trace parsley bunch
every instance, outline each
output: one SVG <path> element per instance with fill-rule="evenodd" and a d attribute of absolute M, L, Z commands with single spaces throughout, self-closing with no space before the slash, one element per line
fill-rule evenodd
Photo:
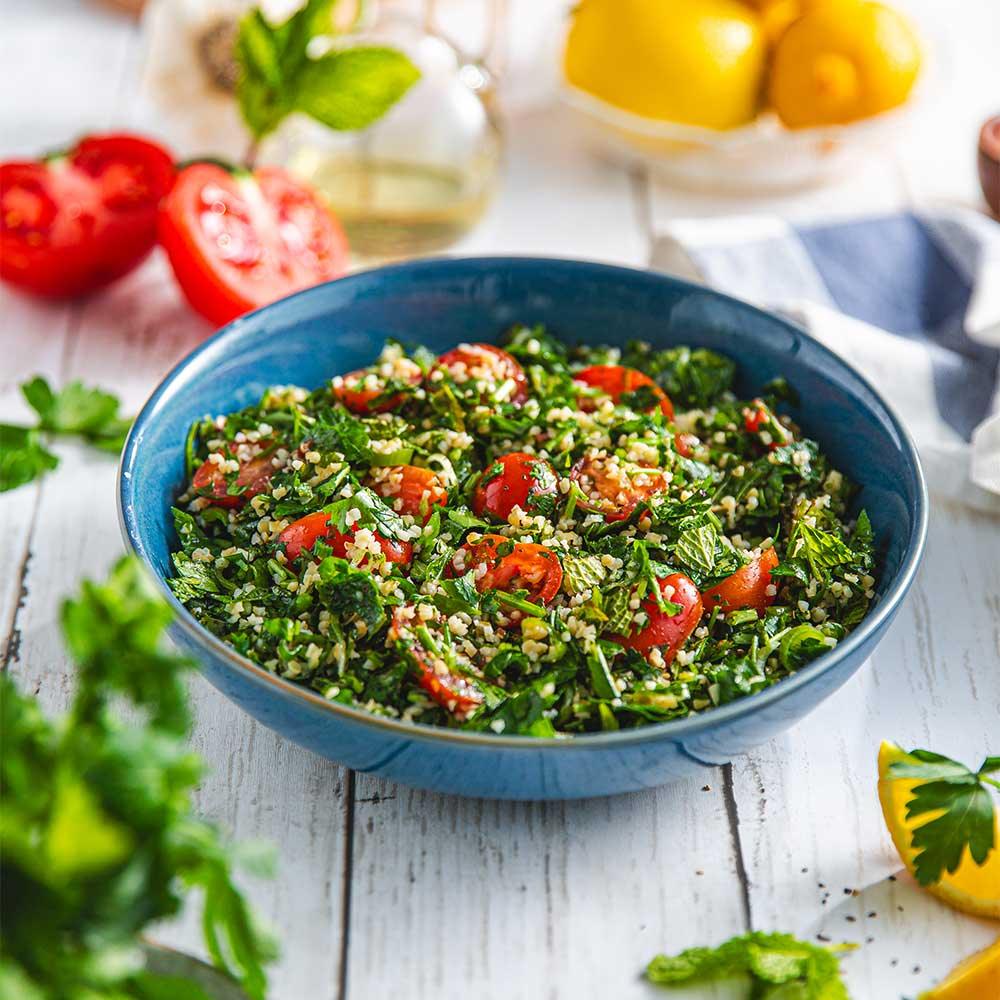
<path fill-rule="evenodd" d="M 131 421 L 119 414 L 120 402 L 115 396 L 100 389 L 85 386 L 79 381 L 71 382 L 58 392 L 54 392 L 44 378 L 37 376 L 20 386 L 23 396 L 39 417 L 35 427 L 0 423 L 0 492 L 8 491 L 35 480 L 58 465 L 58 458 L 44 446 L 44 435 L 52 434 L 78 437 L 94 447 L 113 453 L 121 452 Z"/>
<path fill-rule="evenodd" d="M 730 939 L 716 948 L 692 947 L 674 956 L 659 955 L 648 964 L 645 974 L 649 982 L 666 987 L 691 985 L 740 976 L 749 977 L 753 985 L 752 998 L 759 1000 L 850 1000 L 840 975 L 838 953 L 853 949 L 849 944 L 828 948 L 801 941 L 788 934 L 754 932 Z"/>
<path fill-rule="evenodd" d="M 946 871 L 952 874 L 958 869 L 967 847 L 975 863 L 982 866 L 991 852 L 997 848 L 995 808 L 990 789 L 1000 789 L 1000 780 L 992 775 L 1000 774 L 1000 756 L 988 756 L 977 771 L 939 754 L 924 749 L 913 749 L 907 754 L 911 760 L 899 761 L 889 766 L 892 778 L 922 781 L 913 787 L 906 814 L 908 820 L 933 813 L 938 815 L 914 829 L 911 844 L 915 851 L 914 868 L 918 882 L 925 886 L 938 882 Z"/>
<path fill-rule="evenodd" d="M 77 689 L 68 715 L 58 723 L 45 718 L 35 700 L 19 692 L 7 675 L 0 677 L 0 717 L 5 748 L 0 763 L 0 875 L 4 889 L 0 902 L 0 995 L 43 1000 L 76 1000 L 174 997 L 207 998 L 199 986 L 149 969 L 140 936 L 153 922 L 176 915 L 190 889 L 202 892 L 205 944 L 216 965 L 237 980 L 252 1000 L 263 1000 L 266 988 L 265 964 L 275 956 L 270 938 L 261 932 L 231 876 L 235 862 L 252 862 L 259 871 L 267 859 L 247 848 L 234 850 L 213 827 L 191 814 L 191 792 L 202 775 L 202 761 L 187 749 L 188 716 L 183 678 L 191 663 L 163 649 L 160 641 L 171 614 L 135 559 L 123 559 L 104 583 L 85 582 L 78 596 L 63 603 L 61 622 L 66 644 L 77 665 Z M 111 706 L 123 701 L 139 714 L 139 722 L 126 726 Z"/>

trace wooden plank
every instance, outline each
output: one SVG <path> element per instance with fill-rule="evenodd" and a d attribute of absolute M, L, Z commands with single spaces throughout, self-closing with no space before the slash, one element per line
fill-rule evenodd
<path fill-rule="evenodd" d="M 876 757 L 880 740 L 891 739 L 907 747 L 924 746 L 976 765 L 992 749 L 1000 710 L 1000 520 L 953 505 L 934 504 L 926 557 L 915 586 L 884 642 L 861 672 L 794 730 L 734 764 L 734 787 L 750 884 L 751 911 L 755 926 L 821 935 L 864 945 L 847 963 L 848 981 L 858 997 L 914 995 L 941 977 L 957 960 L 996 937 L 996 926 L 956 913 L 920 890 L 905 873 L 891 883 L 900 866 L 884 826 L 876 793 Z"/>
<path fill-rule="evenodd" d="M 340 973 L 340 916 L 342 905 L 346 778 L 343 770 L 310 754 L 254 722 L 197 676 L 190 684 L 196 717 L 192 744 L 210 763 L 211 771 L 198 789 L 197 811 L 244 839 L 266 839 L 282 847 L 279 879 L 248 884 L 249 895 L 287 943 L 284 960 L 274 974 L 275 997 L 334 996 Z M 39 505 L 28 598 L 17 619 L 22 636 L 20 654 L 12 669 L 51 711 L 62 711 L 71 695 L 72 671 L 64 656 L 55 624 L 60 601 L 82 576 L 100 577 L 122 550 L 114 502 L 115 460 L 73 444 L 60 445 L 61 467 L 46 481 Z M 65 377 L 97 382 L 121 395 L 130 411 L 136 408 L 167 369 L 204 337 L 208 327 L 183 306 L 161 260 L 154 261 L 85 305 L 68 359 Z M 191 915 L 156 935 L 173 946 L 201 953 L 201 933 Z M 326 993 L 313 992 L 318 984 L 326 984 Z"/>
<path fill-rule="evenodd" d="M 363 998 L 401 993 L 410 998 L 507 998 L 648 997 L 648 988 L 636 978 L 655 953 L 720 939 L 743 930 L 743 908 L 721 784 L 705 790 L 687 781 L 653 792 L 597 800 L 556 803 L 488 802 L 427 794 L 358 775 L 355 816 L 347 997 Z"/>
<path fill-rule="evenodd" d="M 404 990 L 411 998 L 510 997 L 647 996 L 649 988 L 636 978 L 651 955 L 725 937 L 745 928 L 745 909 L 721 775 L 705 790 L 687 781 L 656 792 L 587 802 L 521 803 L 472 801 L 420 792 L 358 774 L 354 813 L 347 997 L 362 998 Z M 647 221 L 628 174 L 586 157 L 563 120 L 549 111 L 519 116 L 513 126 L 508 173 L 488 223 L 462 246 L 466 252 L 547 253 L 641 263 L 647 251 Z"/>

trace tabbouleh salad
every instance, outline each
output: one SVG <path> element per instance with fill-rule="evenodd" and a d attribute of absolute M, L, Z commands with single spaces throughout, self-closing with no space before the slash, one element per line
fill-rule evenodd
<path fill-rule="evenodd" d="M 685 716 L 762 690 L 836 645 L 865 615 L 874 596 L 872 529 L 866 514 L 847 516 L 854 488 L 780 410 L 793 391 L 780 380 L 752 401 L 733 396 L 734 362 L 708 350 L 683 347 L 571 347 L 539 328 L 520 327 L 507 334 L 505 347 L 466 343 L 440 356 L 390 341 L 371 368 L 341 376 L 315 390 L 274 386 L 255 407 L 195 423 L 186 443 L 190 484 L 173 512 L 179 541 L 171 587 L 200 622 L 250 660 L 327 698 L 384 716 L 426 724 L 545 737 L 632 727 Z"/>

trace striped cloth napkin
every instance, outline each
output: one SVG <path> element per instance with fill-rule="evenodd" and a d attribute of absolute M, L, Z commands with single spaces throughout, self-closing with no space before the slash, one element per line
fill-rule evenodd
<path fill-rule="evenodd" d="M 956 209 L 945 212 L 905 213 L 810 225 L 794 225 L 770 215 L 673 221 L 657 236 L 650 266 L 697 281 L 789 316 L 864 373 L 895 408 L 918 444 L 931 491 L 986 510 L 1000 511 L 1000 224 L 974 212 Z"/>

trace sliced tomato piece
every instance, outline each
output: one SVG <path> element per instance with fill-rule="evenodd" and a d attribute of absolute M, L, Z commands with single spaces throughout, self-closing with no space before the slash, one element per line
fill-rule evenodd
<path fill-rule="evenodd" d="M 490 515 L 505 522 L 516 505 L 528 514 L 532 514 L 532 498 L 557 493 L 558 478 L 553 467 L 547 460 L 522 452 L 513 452 L 496 459 L 480 476 L 472 496 L 472 507 L 477 516 Z"/>
<path fill-rule="evenodd" d="M 411 465 L 381 467 L 372 471 L 371 480 L 373 490 L 384 499 L 388 500 L 393 509 L 402 514 L 410 515 L 421 521 L 427 521 L 434 505 L 447 505 L 448 493 L 438 476 L 428 469 Z"/>
<path fill-rule="evenodd" d="M 286 558 L 295 560 L 303 550 L 311 550 L 316 542 L 321 539 L 331 548 L 334 555 L 341 558 L 350 559 L 355 552 L 348 553 L 348 545 L 354 543 L 357 533 L 353 530 L 342 532 L 329 523 L 329 515 L 321 511 L 300 518 L 286 527 L 278 537 L 278 543 L 284 545 Z M 402 542 L 387 538 L 375 531 L 374 535 L 380 550 L 388 562 L 405 565 L 412 561 L 413 547 L 409 541 Z M 368 561 L 366 556 L 359 564 L 363 565 Z"/>
<path fill-rule="evenodd" d="M 333 379 L 332 389 L 334 396 L 350 410 L 359 415 L 388 412 L 400 406 L 407 399 L 404 392 L 386 394 L 389 378 L 381 373 L 376 365 L 367 369 L 361 369 Z M 393 377 L 417 386 L 423 379 L 422 371 L 414 362 L 409 365 L 398 365 Z"/>
<path fill-rule="evenodd" d="M 669 420 L 674 416 L 674 410 L 670 399 L 656 383 L 647 375 L 630 367 L 618 365 L 593 365 L 573 374 L 574 381 L 595 388 L 612 399 L 616 404 L 620 402 L 623 396 L 645 387 L 649 388 L 657 402 L 661 410 Z M 597 407 L 593 396 L 582 396 L 578 402 L 581 409 L 588 413 Z"/>
<path fill-rule="evenodd" d="M 779 559 L 774 547 L 764 551 L 760 556 L 719 583 L 705 591 L 702 596 L 705 606 L 709 610 L 720 604 L 725 611 L 747 608 L 753 608 L 761 615 L 775 602 L 776 593 L 767 593 L 772 584 L 770 572 L 778 565 Z"/>
<path fill-rule="evenodd" d="M 487 534 L 475 543 L 466 543 L 456 554 L 452 564 L 453 575 L 475 570 L 477 588 L 480 592 L 495 589 L 506 591 L 527 590 L 529 601 L 546 604 L 556 596 L 562 583 L 563 571 L 557 555 L 550 549 L 539 544 L 515 542 L 501 535 Z"/>
<path fill-rule="evenodd" d="M 587 498 L 578 505 L 584 510 L 603 514 L 608 522 L 627 519 L 639 503 L 669 488 L 669 480 L 661 469 L 620 462 L 616 457 L 601 455 L 590 455 L 581 459 L 570 472 L 570 478 L 577 483 Z"/>
<path fill-rule="evenodd" d="M 195 163 L 181 171 L 160 215 L 159 235 L 176 277 L 192 307 L 218 326 L 244 313 L 294 292 L 342 275 L 347 267 L 347 242 L 340 225 L 318 193 L 278 167 L 263 167 L 251 173 L 235 170 L 231 172 L 213 163 Z"/>
<path fill-rule="evenodd" d="M 135 268 L 156 245 L 158 207 L 174 181 L 173 157 L 162 146 L 131 134 L 86 137 L 72 150 L 37 161 L 14 161 L 0 164 L 0 278 L 31 293 L 54 299 L 86 294 L 104 286 Z"/>
<path fill-rule="evenodd" d="M 517 360 L 501 348 L 485 343 L 462 344 L 441 355 L 430 374 L 431 384 L 440 377 L 437 372 L 448 374 L 457 385 L 462 387 L 468 384 L 484 383 L 486 389 L 479 394 L 482 399 L 492 398 L 499 389 L 501 396 L 499 401 L 521 404 L 528 398 L 528 384 L 526 374 Z"/>
<path fill-rule="evenodd" d="M 272 460 L 274 442 L 264 441 L 254 445 L 230 443 L 227 449 L 230 457 L 228 461 L 220 452 L 220 460 L 207 459 L 196 471 L 192 480 L 192 486 L 203 495 L 208 495 L 212 500 L 213 505 L 226 508 L 240 507 L 253 497 L 266 491 L 276 470 Z M 239 465 L 235 478 L 235 485 L 244 489 L 237 496 L 228 493 L 232 475 L 224 470 L 223 463 L 238 459 Z M 255 453 L 239 461 L 238 455 L 243 447 Z"/>
<path fill-rule="evenodd" d="M 661 610 L 653 594 L 647 595 L 640 606 L 650 619 L 646 625 L 632 630 L 627 636 L 614 636 L 614 640 L 629 649 L 633 649 L 646 657 L 653 648 L 659 648 L 665 663 L 670 663 L 699 623 L 703 612 L 703 603 L 698 589 L 690 578 L 683 574 L 675 573 L 657 581 L 664 600 L 680 606 L 681 610 L 673 614 Z"/>
<path fill-rule="evenodd" d="M 416 667 L 417 681 L 421 688 L 436 702 L 461 720 L 480 706 L 484 700 L 483 692 L 476 686 L 474 679 L 459 674 L 450 669 L 444 660 L 425 647 L 417 631 L 417 626 L 422 623 L 431 627 L 416 614 L 414 605 L 404 605 L 397 608 L 394 612 L 388 635 L 390 641 L 403 643 L 407 653 Z"/>
<path fill-rule="evenodd" d="M 692 456 L 694 448 L 700 443 L 698 438 L 694 434 L 681 433 L 679 432 L 674 435 L 674 442 L 675 450 L 681 457 L 688 458 Z"/>

